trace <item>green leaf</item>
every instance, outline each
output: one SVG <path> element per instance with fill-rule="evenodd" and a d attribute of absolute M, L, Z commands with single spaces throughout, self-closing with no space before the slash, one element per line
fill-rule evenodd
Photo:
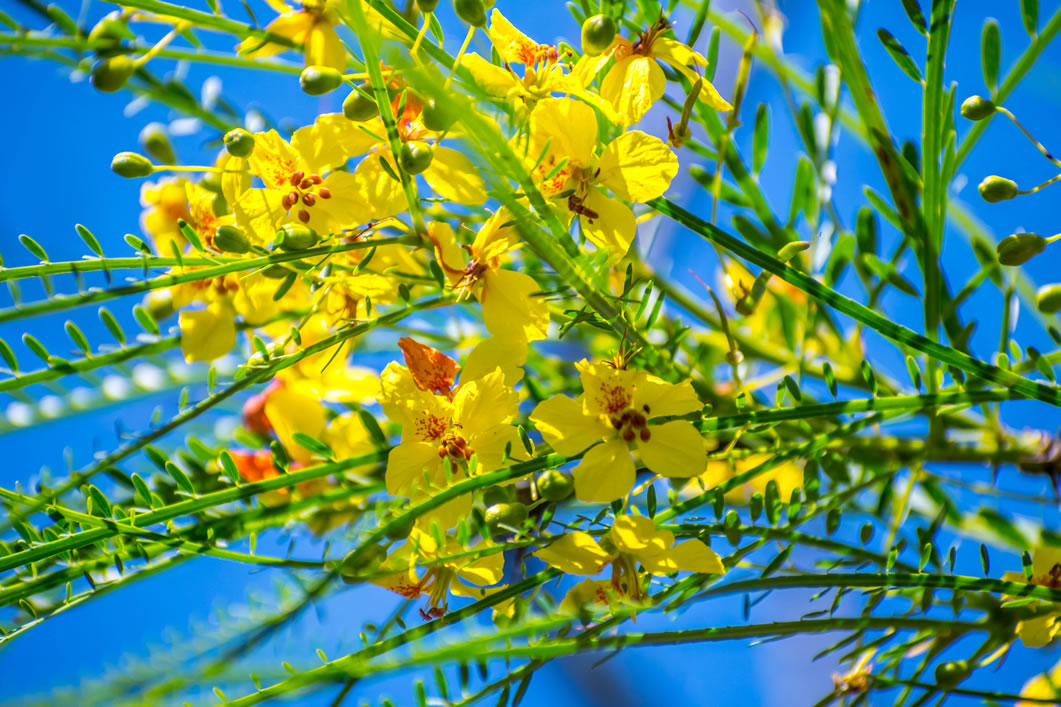
<path fill-rule="evenodd" d="M 171 461 L 165 462 L 165 469 L 174 480 L 179 489 L 189 494 L 194 495 L 194 488 L 190 480 L 183 470 Z"/>
<path fill-rule="evenodd" d="M 99 307 L 99 314 L 100 318 L 114 337 L 120 344 L 124 345 L 126 341 L 124 333 L 118 322 L 110 312 L 105 307 Z"/>
<path fill-rule="evenodd" d="M 152 256 L 153 253 L 149 245 L 144 241 L 138 237 L 132 234 L 125 234 L 124 238 L 125 242 L 145 256 Z"/>
<path fill-rule="evenodd" d="M 867 253 L 876 254 L 878 245 L 878 224 L 876 215 L 873 210 L 867 207 L 861 207 L 858 213 L 856 223 L 856 239 L 858 247 L 860 253 Z"/>
<path fill-rule="evenodd" d="M 140 325 L 148 333 L 157 336 L 161 333 L 158 325 L 153 316 L 141 305 L 136 305 L 133 309 L 134 315 Z"/>
<path fill-rule="evenodd" d="M 753 172 L 757 174 L 761 171 L 766 158 L 769 138 L 769 111 L 768 106 L 764 103 L 760 103 L 757 108 L 756 112 L 753 136 Z"/>
<path fill-rule="evenodd" d="M 1013 546 L 1022 549 L 1030 547 L 1029 541 L 1012 522 L 1002 516 L 996 511 L 990 508 L 982 507 L 978 512 L 977 516 L 984 525 L 1001 539 Z"/>
<path fill-rule="evenodd" d="M 195 249 L 195 250 L 200 252 L 204 251 L 202 243 L 194 229 L 190 227 L 188 223 L 182 219 L 178 219 L 178 227 L 182 234 Z"/>
<path fill-rule="evenodd" d="M 707 81 L 713 81 L 718 64 L 718 59 L 720 39 L 720 27 L 715 27 L 712 31 L 709 42 L 708 51 L 706 57 L 708 63 L 705 72 L 705 77 Z"/>
<path fill-rule="evenodd" d="M 795 380 L 789 375 L 784 376 L 784 384 L 787 388 L 790 394 L 796 402 L 802 402 L 802 397 L 801 392 L 799 387 Z"/>
<path fill-rule="evenodd" d="M 919 83 L 923 83 L 923 79 L 919 68 L 913 59 L 897 39 L 885 29 L 881 28 L 877 32 L 878 37 L 892 58 L 903 72 L 912 79 Z"/>
<path fill-rule="evenodd" d="M 981 543 L 980 548 L 980 554 L 983 572 L 985 577 L 990 577 L 990 563 L 988 550 L 985 544 Z"/>
<path fill-rule="evenodd" d="M 765 490 L 764 504 L 764 508 L 768 522 L 772 525 L 776 526 L 779 517 L 781 504 L 779 496 L 779 491 L 777 483 L 775 479 L 770 479 L 767 483 Z"/>
<path fill-rule="evenodd" d="M 789 544 L 771 560 L 761 574 L 762 578 L 768 577 L 779 569 L 791 553 L 794 546 L 793 544 Z"/>
<path fill-rule="evenodd" d="M 815 176 L 813 165 L 805 157 L 801 157 L 797 165 L 788 219 L 790 224 L 795 222 L 798 213 L 802 210 L 809 223 L 815 223 L 817 207 Z"/>
<path fill-rule="evenodd" d="M 370 413 L 363 409 L 359 409 L 358 414 L 366 430 L 369 434 L 373 441 L 378 447 L 385 448 L 389 447 L 389 443 L 386 434 L 384 433 L 375 417 Z"/>
<path fill-rule="evenodd" d="M 152 506 L 152 495 L 149 488 L 144 480 L 139 474 L 133 473 L 131 477 L 136 493 L 143 505 L 150 507 Z"/>
<path fill-rule="evenodd" d="M 274 292 L 272 296 L 273 301 L 279 301 L 288 292 L 295 282 L 297 278 L 297 274 L 292 271 L 287 274 Z"/>
<path fill-rule="evenodd" d="M 74 343 L 86 356 L 90 355 L 91 348 L 85 336 L 73 321 L 67 320 L 64 326 L 67 333 Z"/>
<path fill-rule="evenodd" d="M 837 397 L 837 382 L 831 365 L 827 360 L 823 364 L 823 375 L 829 390 L 834 399 Z"/>
<path fill-rule="evenodd" d="M 867 186 L 863 191 L 865 195 L 875 209 L 892 225 L 902 233 L 904 227 L 899 217 L 891 206 L 888 205 L 880 195 Z"/>
<path fill-rule="evenodd" d="M 19 370 L 17 360 L 10 346 L 2 339 L 0 339 L 0 355 L 13 373 L 17 374 Z"/>
<path fill-rule="evenodd" d="M 29 236 L 25 234 L 21 234 L 18 238 L 20 242 L 29 252 L 42 261 L 49 262 L 49 258 L 44 248 Z"/>
<path fill-rule="evenodd" d="M 226 475 L 235 485 L 239 485 L 240 481 L 240 474 L 232 456 L 228 450 L 223 450 L 218 457 L 218 461 Z"/>
<path fill-rule="evenodd" d="M 907 355 L 905 360 L 909 375 L 914 386 L 919 391 L 921 390 L 922 380 L 919 365 L 913 356 Z"/>
<path fill-rule="evenodd" d="M 46 363 L 49 363 L 51 356 L 43 345 L 35 337 L 28 333 L 24 333 L 22 336 L 23 343 L 36 355 Z"/>
<path fill-rule="evenodd" d="M 1024 26 L 1029 35 L 1033 37 L 1037 34 L 1038 17 L 1039 7 L 1038 0 L 1021 0 L 1021 13 Z"/>
<path fill-rule="evenodd" d="M 917 30 L 922 34 L 927 36 L 928 32 L 926 22 L 918 0 L 902 0 L 902 4 L 909 18 Z"/>
<path fill-rule="evenodd" d="M 1000 66 L 1001 50 L 1000 32 L 997 22 L 993 19 L 988 19 L 984 25 L 981 38 L 981 57 L 983 76 L 987 87 L 994 91 L 997 86 Z"/>
<path fill-rule="evenodd" d="M 335 455 L 333 450 L 326 444 L 310 436 L 300 432 L 295 432 L 293 436 L 294 441 L 301 446 L 309 451 L 332 460 Z"/>
<path fill-rule="evenodd" d="M 113 515 L 113 511 L 111 505 L 104 495 L 96 486 L 89 484 L 87 487 L 87 495 L 92 504 L 92 514 L 101 517 L 105 517 L 109 518 Z"/>
<path fill-rule="evenodd" d="M 921 297 L 918 289 L 908 280 L 904 277 L 889 263 L 885 262 L 872 253 L 864 253 L 859 261 L 881 279 L 905 294 L 915 297 Z"/>
<path fill-rule="evenodd" d="M 867 361 L 863 360 L 861 363 L 861 374 L 868 385 L 873 395 L 876 396 L 878 392 L 878 384 L 872 368 Z"/>
<path fill-rule="evenodd" d="M 657 507 L 657 501 L 655 487 L 654 485 L 650 485 L 647 494 L 647 507 L 648 515 L 651 519 L 655 516 Z"/>

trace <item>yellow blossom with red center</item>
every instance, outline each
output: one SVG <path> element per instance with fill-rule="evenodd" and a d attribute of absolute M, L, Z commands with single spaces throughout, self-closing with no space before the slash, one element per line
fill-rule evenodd
<path fill-rule="evenodd" d="M 529 121 L 529 141 L 525 155 L 532 166 L 533 176 L 546 196 L 555 198 L 568 220 L 578 218 L 585 236 L 598 247 L 611 251 L 615 260 L 625 255 L 636 234 L 636 220 L 631 207 L 623 202 L 644 202 L 663 195 L 678 172 L 678 159 L 672 150 L 660 139 L 635 130 L 626 132 L 604 147 L 600 154 L 596 154 L 597 138 L 596 116 L 590 106 L 572 99 L 548 98 L 539 102 Z"/>
<path fill-rule="evenodd" d="M 584 392 L 577 400 L 561 394 L 539 403 L 530 417 L 547 442 L 561 455 L 576 455 L 597 442 L 604 442 L 589 449 L 573 472 L 576 498 L 586 502 L 607 503 L 623 497 L 632 488 L 636 475 L 630 447 L 636 448 L 644 465 L 653 472 L 666 477 L 687 478 L 704 472 L 706 461 L 705 442 L 692 422 L 679 419 L 651 425 L 654 418 L 699 412 L 703 408 L 689 380 L 674 384 L 642 371 L 624 369 L 582 360 L 576 367 L 580 373 Z"/>
<path fill-rule="evenodd" d="M 1061 548 L 1039 547 L 1032 550 L 1032 576 L 1029 581 L 1022 572 L 1007 571 L 1002 578 L 1010 582 L 1027 583 L 1061 590 Z M 1028 647 L 1042 647 L 1051 642 L 1061 628 L 1057 622 L 1061 614 L 1061 607 L 1056 611 L 1052 611 L 1018 622 L 1016 630 L 1021 642 Z M 1050 602 L 1035 602 L 1039 605 L 1050 604 Z"/>

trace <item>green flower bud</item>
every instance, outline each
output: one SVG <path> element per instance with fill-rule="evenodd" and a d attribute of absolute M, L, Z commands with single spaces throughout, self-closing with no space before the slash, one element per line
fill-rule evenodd
<path fill-rule="evenodd" d="M 1017 184 L 1013 181 L 996 175 L 992 175 L 985 178 L 978 186 L 979 192 L 983 199 L 991 203 L 995 203 L 1013 198 L 1017 195 L 1018 189 Z"/>
<path fill-rule="evenodd" d="M 968 661 L 962 660 L 958 661 L 949 661 L 939 664 L 935 670 L 935 676 L 937 684 L 945 689 L 953 687 L 968 677 L 971 671 Z"/>
<path fill-rule="evenodd" d="M 611 45 L 617 32 L 616 24 L 611 17 L 599 14 L 586 19 L 581 28 L 581 38 L 583 53 L 592 56 L 600 55 Z"/>
<path fill-rule="evenodd" d="M 148 176 L 154 172 L 154 166 L 147 158 L 142 155 L 131 152 L 120 152 L 113 157 L 111 167 L 114 172 L 123 177 L 130 178 L 135 178 Z"/>
<path fill-rule="evenodd" d="M 106 14 L 90 31 L 88 37 L 91 40 L 109 40 L 117 42 L 123 39 L 134 39 L 135 35 L 130 31 L 120 11 L 115 10 Z"/>
<path fill-rule="evenodd" d="M 411 141 L 403 144 L 399 154 L 399 164 L 402 170 L 411 175 L 420 174 L 428 168 L 433 160 L 434 154 L 434 148 L 428 143 L 421 141 Z"/>
<path fill-rule="evenodd" d="M 242 230 L 236 227 L 227 225 L 218 227 L 213 237 L 213 245 L 219 250 L 225 252 L 242 254 L 250 251 L 250 244 L 249 240 Z"/>
<path fill-rule="evenodd" d="M 231 156 L 239 158 L 245 158 L 250 156 L 254 149 L 255 143 L 255 139 L 253 135 L 247 131 L 241 128 L 236 128 L 226 133 L 223 139 L 226 149 Z"/>
<path fill-rule="evenodd" d="M 419 10 L 422 14 L 426 14 L 434 12 L 439 0 L 417 0 L 417 5 Z"/>
<path fill-rule="evenodd" d="M 386 550 L 380 545 L 371 545 L 364 548 L 357 548 L 346 555 L 340 563 L 340 574 L 345 578 L 367 573 L 383 562 L 386 557 Z"/>
<path fill-rule="evenodd" d="M 1018 233 L 1006 237 L 998 244 L 996 249 L 999 263 L 1006 266 L 1017 266 L 1026 262 L 1043 251 L 1047 243 L 1046 239 L 1035 233 Z"/>
<path fill-rule="evenodd" d="M 454 0 L 454 11 L 461 20 L 473 27 L 482 28 L 486 26 L 487 22 L 484 5 L 482 0 Z"/>
<path fill-rule="evenodd" d="M 1056 284 L 1044 285 L 1038 291 L 1036 301 L 1037 308 L 1042 312 L 1048 314 L 1054 314 L 1061 310 L 1061 283 L 1054 283 Z"/>
<path fill-rule="evenodd" d="M 960 110 L 962 116 L 972 121 L 978 121 L 989 117 L 994 114 L 996 107 L 992 101 L 983 97 L 974 95 L 965 100 L 962 104 Z"/>
<path fill-rule="evenodd" d="M 151 315 L 157 321 L 162 321 L 171 316 L 175 311 L 172 295 L 168 288 L 150 291 L 144 298 L 144 306 Z"/>
<path fill-rule="evenodd" d="M 315 230 L 302 224 L 286 224 L 280 228 L 276 235 L 275 242 L 280 249 L 288 252 L 309 249 L 318 243 L 319 237 Z"/>
<path fill-rule="evenodd" d="M 362 95 L 359 91 L 353 90 L 343 102 L 343 112 L 346 118 L 352 121 L 359 122 L 363 122 L 371 119 L 379 114 L 378 106 L 375 101 Z M 365 89 L 371 91 L 370 87 Z"/>
<path fill-rule="evenodd" d="M 536 481 L 539 495 L 549 501 L 556 502 L 562 502 L 572 495 L 574 489 L 573 480 L 569 475 L 554 469 L 546 471 L 539 475 Z"/>
<path fill-rule="evenodd" d="M 440 106 L 434 99 L 429 99 L 424 104 L 421 115 L 421 120 L 424 126 L 429 130 L 437 132 L 442 132 L 450 129 L 456 121 L 457 117 L 451 110 Z"/>
<path fill-rule="evenodd" d="M 309 66 L 304 69 L 299 78 L 300 85 L 305 93 L 315 96 L 326 94 L 338 88 L 342 81 L 342 74 L 336 69 L 325 66 Z"/>
<path fill-rule="evenodd" d="M 483 498 L 483 502 L 487 507 L 504 503 L 508 503 L 512 500 L 511 487 L 499 486 L 491 486 L 484 491 Z"/>
<path fill-rule="evenodd" d="M 163 124 L 156 122 L 151 122 L 141 130 L 139 137 L 141 144 L 149 155 L 163 164 L 172 165 L 176 163 L 176 157 Z"/>
<path fill-rule="evenodd" d="M 501 503 L 488 507 L 485 514 L 485 521 L 492 536 L 507 532 L 499 526 L 501 525 L 517 528 L 527 519 L 527 508 L 520 503 Z"/>
<path fill-rule="evenodd" d="M 91 83 L 98 90 L 104 92 L 115 92 L 121 89 L 136 70 L 136 63 L 124 54 L 109 57 L 100 61 L 94 66 L 91 76 Z"/>
<path fill-rule="evenodd" d="M 403 540 L 407 538 L 414 528 L 415 520 L 409 519 L 404 523 L 400 524 L 393 529 L 385 533 L 386 537 L 392 540 Z M 380 527 L 384 527 L 395 519 L 397 516 L 393 514 L 386 514 L 380 521 Z"/>

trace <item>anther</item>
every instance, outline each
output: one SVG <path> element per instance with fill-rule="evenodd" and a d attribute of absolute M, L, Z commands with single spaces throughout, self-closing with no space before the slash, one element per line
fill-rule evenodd
<path fill-rule="evenodd" d="M 304 178 L 299 184 L 299 188 L 303 189 L 307 189 L 312 186 L 313 186 L 314 182 L 309 178 Z"/>
<path fill-rule="evenodd" d="M 643 410 L 646 415 L 650 414 L 650 406 L 646 404 L 645 403 L 642 407 Z"/>
<path fill-rule="evenodd" d="M 329 189 L 323 187 L 317 190 L 317 195 L 323 199 L 327 199 L 331 198 L 331 194 Z"/>
<path fill-rule="evenodd" d="M 650 431 L 647 427 L 643 427 L 640 431 L 640 440 L 643 442 L 647 442 L 651 437 Z"/>
<path fill-rule="evenodd" d="M 636 436 L 635 432 L 629 428 L 623 429 L 622 436 L 625 442 L 632 442 L 635 440 Z"/>
<path fill-rule="evenodd" d="M 309 206 L 313 206 L 315 202 L 315 196 L 311 193 L 307 193 L 302 195 L 301 200 L 304 205 Z"/>
<path fill-rule="evenodd" d="M 292 186 L 296 186 L 300 184 L 304 177 L 304 171 L 296 171 L 290 179 L 290 183 Z"/>
<path fill-rule="evenodd" d="M 307 210 L 303 209 L 298 212 L 298 218 L 304 223 L 308 223 L 310 220 L 310 214 Z"/>
<path fill-rule="evenodd" d="M 309 177 L 309 179 L 311 179 L 313 184 L 317 184 L 317 185 L 321 184 L 323 180 L 322 179 L 319 175 L 315 174 Z"/>

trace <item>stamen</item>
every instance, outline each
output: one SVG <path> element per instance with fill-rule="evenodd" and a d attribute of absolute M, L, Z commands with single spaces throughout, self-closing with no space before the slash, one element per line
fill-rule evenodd
<path fill-rule="evenodd" d="M 298 186 L 304 178 L 304 171 L 296 171 L 290 179 L 290 184 L 293 186 Z"/>
<path fill-rule="evenodd" d="M 325 199 L 330 199 L 332 195 L 328 188 L 321 187 L 321 188 L 317 190 L 317 194 L 320 198 Z"/>
<path fill-rule="evenodd" d="M 303 194 L 301 199 L 303 204 L 307 206 L 313 206 L 315 203 L 315 196 L 311 193 Z"/>
<path fill-rule="evenodd" d="M 307 210 L 303 209 L 298 212 L 298 218 L 304 223 L 308 223 L 310 220 L 310 214 Z"/>

